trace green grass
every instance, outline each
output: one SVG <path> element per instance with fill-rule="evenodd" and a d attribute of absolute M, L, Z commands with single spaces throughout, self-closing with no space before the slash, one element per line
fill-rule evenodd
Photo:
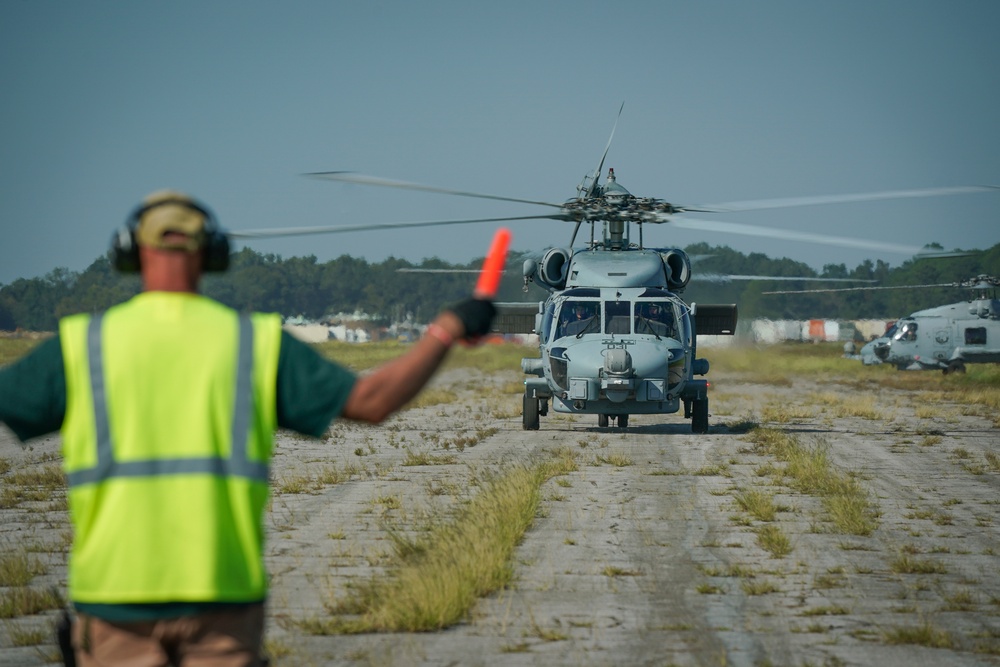
<path fill-rule="evenodd" d="M 894 572 L 902 574 L 943 574 L 947 573 L 947 569 L 943 563 L 930 559 L 924 559 L 916 558 L 907 553 L 900 553 L 890 564 L 890 569 Z"/>
<path fill-rule="evenodd" d="M 0 592 L 0 618 L 8 619 L 36 614 L 44 611 L 58 609 L 64 606 L 64 601 L 56 589 L 39 590 L 25 586 L 19 586 L 6 589 Z"/>
<path fill-rule="evenodd" d="M 529 466 L 515 464 L 500 475 L 480 482 L 480 491 L 449 520 L 431 525 L 413 540 L 392 532 L 396 554 L 387 574 L 358 587 L 351 598 L 329 607 L 331 617 L 302 620 L 298 623 L 305 631 L 317 634 L 348 634 L 379 631 L 431 631 L 451 626 L 465 619 L 476 599 L 502 588 L 509 583 L 513 574 L 513 551 L 536 516 L 541 500 L 541 486 L 547 479 L 576 469 L 576 461 L 562 452 L 556 452 L 552 459 Z"/>
<path fill-rule="evenodd" d="M 471 347 L 456 345 L 448 356 L 445 367 L 473 368 L 486 372 L 493 372 L 501 370 L 520 369 L 520 361 L 525 356 L 537 356 L 537 347 L 505 343 L 503 344 L 487 344 Z M 385 341 L 360 345 L 336 341 L 329 341 L 314 345 L 320 354 L 356 371 L 368 370 L 399 356 L 409 349 L 410 345 L 396 341 Z"/>
<path fill-rule="evenodd" d="M 877 387 L 900 389 L 916 392 L 925 392 L 928 400 L 984 407 L 996 426 L 1000 427 L 1000 374 L 1000 364 L 970 364 L 966 373 L 945 376 L 939 372 L 927 371 L 897 372 L 895 368 L 882 365 L 865 366 L 858 361 L 843 358 L 842 343 L 806 344 L 795 341 L 767 346 L 739 345 L 711 350 L 705 355 L 710 359 L 713 369 L 750 375 L 757 383 L 787 386 L 789 376 L 797 375 L 830 377 L 839 382 L 854 383 L 867 390 Z M 865 412 L 864 417 L 873 413 Z"/>
<path fill-rule="evenodd" d="M 917 626 L 899 626 L 883 631 L 883 640 L 889 644 L 898 644 L 915 645 L 947 649 L 954 648 L 955 644 L 954 640 L 948 632 L 934 627 L 929 621 L 925 621 Z"/>
<path fill-rule="evenodd" d="M 7 631 L 9 633 L 11 644 L 16 647 L 38 646 L 46 643 L 51 640 L 52 633 L 49 629 L 37 628 L 26 628 L 18 626 L 11 622 L 8 622 Z"/>
<path fill-rule="evenodd" d="M 33 577 L 45 573 L 45 566 L 36 558 L 31 557 L 22 551 L 11 554 L 0 554 L 0 587 L 12 587 L 23 586 L 29 583 Z"/>
<path fill-rule="evenodd" d="M 14 337 L 5 335 L 0 337 L 0 367 L 14 362 L 26 354 L 44 340 L 44 337 Z"/>
<path fill-rule="evenodd" d="M 777 429 L 759 428 L 748 433 L 745 438 L 752 442 L 757 453 L 769 455 L 786 464 L 782 472 L 782 479 L 795 490 L 820 498 L 827 516 L 836 531 L 843 534 L 870 535 L 877 526 L 877 510 L 870 500 L 868 493 L 856 479 L 837 469 L 830 461 L 827 446 L 805 447 L 795 437 Z"/>
<path fill-rule="evenodd" d="M 416 466 L 445 465 L 454 464 L 457 459 L 454 454 L 434 455 L 428 452 L 417 452 L 407 449 L 406 457 L 401 464 L 403 466 Z"/>
<path fill-rule="evenodd" d="M 734 498 L 740 508 L 752 515 L 756 520 L 768 522 L 774 521 L 776 516 L 777 508 L 774 502 L 773 494 L 757 489 L 750 489 L 737 493 Z"/>
<path fill-rule="evenodd" d="M 792 547 L 791 542 L 787 535 L 776 524 L 766 524 L 756 529 L 757 541 L 759 546 L 770 553 L 775 558 L 782 558 L 792 552 Z"/>

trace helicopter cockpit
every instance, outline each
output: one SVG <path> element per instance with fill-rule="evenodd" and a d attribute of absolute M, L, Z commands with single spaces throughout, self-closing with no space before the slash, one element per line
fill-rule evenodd
<path fill-rule="evenodd" d="M 677 316 L 674 311 L 674 305 L 671 301 L 646 299 L 633 301 L 620 299 L 602 301 L 596 298 L 568 298 L 555 308 L 548 309 L 543 324 L 543 340 L 552 340 L 570 336 L 581 337 L 585 334 L 599 333 L 616 336 L 636 334 L 643 334 L 663 338 L 678 339 Z"/>
<path fill-rule="evenodd" d="M 634 326 L 635 333 L 639 334 L 643 333 L 661 337 L 677 338 L 673 313 L 667 304 L 662 304 L 658 302 L 637 302 L 635 305 Z"/>
<path fill-rule="evenodd" d="M 567 300 L 561 305 L 559 317 L 559 324 L 556 330 L 555 338 L 567 336 L 581 336 L 586 333 L 597 333 L 601 331 L 601 321 L 599 317 L 600 305 L 598 301 L 574 300 Z"/>
<path fill-rule="evenodd" d="M 903 322 L 898 331 L 892 336 L 892 340 L 907 342 L 915 341 L 917 337 L 917 330 L 918 328 L 917 321 L 909 321 Z"/>

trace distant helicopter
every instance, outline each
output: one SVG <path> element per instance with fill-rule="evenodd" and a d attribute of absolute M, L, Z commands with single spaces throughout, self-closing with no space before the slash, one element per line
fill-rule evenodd
<path fill-rule="evenodd" d="M 953 287 L 973 290 L 975 296 L 970 300 L 917 311 L 891 325 L 883 335 L 869 342 L 861 348 L 859 355 L 864 365 L 889 364 L 900 370 L 940 370 L 945 374 L 965 371 L 968 363 L 1000 363 L 1000 300 L 996 297 L 1000 279 L 987 275 L 980 275 L 974 278 L 959 282 L 924 285 L 845 288 L 835 289 L 763 292 L 768 294 L 847 291 L 885 289 L 907 289 Z"/>
<path fill-rule="evenodd" d="M 683 404 L 685 418 L 691 419 L 691 432 L 706 433 L 709 427 L 708 381 L 709 361 L 697 355 L 697 335 L 733 335 L 738 318 L 736 304 L 688 304 L 680 297 L 692 277 L 691 260 L 681 248 L 645 247 L 642 225 L 668 223 L 676 227 L 875 249 L 909 255 L 934 254 L 914 246 L 875 242 L 687 217 L 687 212 L 714 213 L 845 202 L 996 191 L 992 186 L 972 186 L 744 202 L 693 207 L 674 205 L 660 199 L 635 197 L 619 184 L 611 168 L 603 185 L 600 181 L 615 127 L 596 169 L 584 177 L 574 198 L 560 204 L 447 189 L 342 171 L 306 174 L 336 181 L 531 204 L 556 209 L 543 215 L 457 220 L 249 231 L 231 234 L 241 238 L 539 219 L 567 221 L 575 224 L 568 248 L 550 248 L 522 263 L 525 291 L 530 282 L 545 288 L 550 296 L 538 303 L 498 304 L 497 332 L 538 334 L 540 356 L 522 359 L 521 367 L 525 374 L 522 421 L 524 430 L 537 430 L 550 405 L 560 413 L 596 415 L 598 426 L 605 429 L 613 419 L 620 429 L 628 426 L 630 414 L 675 414 Z M 590 224 L 589 238 L 581 247 L 574 246 L 583 223 Z"/>

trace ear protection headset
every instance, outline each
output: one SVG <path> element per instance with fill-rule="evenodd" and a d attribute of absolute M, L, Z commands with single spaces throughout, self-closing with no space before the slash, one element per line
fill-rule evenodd
<path fill-rule="evenodd" d="M 192 210 L 202 215 L 205 221 L 205 237 L 202 249 L 203 263 L 202 272 L 222 272 L 227 270 L 229 265 L 230 247 L 228 237 L 221 229 L 213 213 L 206 207 L 196 202 L 178 198 L 173 198 L 137 206 L 129 215 L 124 224 L 112 235 L 110 252 L 112 263 L 115 269 L 124 273 L 135 273 L 140 271 L 140 255 L 136 235 L 142 216 L 151 209 L 165 205 L 179 205 Z"/>

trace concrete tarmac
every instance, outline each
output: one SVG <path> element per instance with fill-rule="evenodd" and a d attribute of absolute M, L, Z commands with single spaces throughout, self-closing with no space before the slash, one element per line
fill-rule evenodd
<path fill-rule="evenodd" d="M 538 431 L 522 431 L 518 372 L 484 375 L 462 368 L 439 375 L 432 386 L 456 393 L 458 400 L 405 411 L 377 428 L 338 422 L 321 441 L 280 432 L 273 470 L 273 499 L 267 521 L 267 564 L 273 580 L 266 641 L 274 666 L 367 665 L 749 665 L 1000 665 L 1000 539 L 997 510 L 1000 487 L 995 417 L 983 408 L 940 403 L 918 393 L 815 378 L 795 378 L 777 385 L 756 384 L 753 377 L 712 373 L 710 433 L 696 436 L 681 416 L 632 416 L 628 429 L 598 429 L 596 416 L 572 418 L 549 412 Z M 303 630 L 303 621 L 325 618 L 354 584 L 383 574 L 393 550 L 388 530 L 406 532 L 447 516 L 450 510 L 477 491 L 476 479 L 515 463 L 545 459 L 560 450 L 573 452 L 579 470 L 545 482 L 541 511 L 516 552 L 512 585 L 478 602 L 465 623 L 437 632 L 321 636 Z M 751 421 L 789 433 L 807 448 L 822 448 L 834 469 L 859 481 L 877 514 L 877 527 L 869 536 L 835 533 L 821 497 L 794 490 L 779 473 L 782 463 L 753 447 L 744 430 Z M 46 571 L 32 579 L 31 587 L 65 589 L 65 547 L 69 539 L 64 507 L 55 499 L 24 501 L 0 508 L 0 548 L 5 556 L 27 550 L 44 561 Z M 52 642 L 16 646 L 33 629 L 48 630 L 54 611 L 6 619 L 0 626 L 0 667 L 51 664 Z M 15 485 L 15 473 L 58 465 L 58 438 L 39 439 L 24 451 L 2 432 L 0 456 L 11 464 L 1 477 L 5 491 Z M 779 510 L 772 522 L 759 521 L 742 508 L 736 498 L 750 489 L 772 495 Z M 779 558 L 764 548 L 758 535 L 767 523 L 789 539 L 790 553 Z M 875 411 L 845 410 L 859 399 Z"/>

